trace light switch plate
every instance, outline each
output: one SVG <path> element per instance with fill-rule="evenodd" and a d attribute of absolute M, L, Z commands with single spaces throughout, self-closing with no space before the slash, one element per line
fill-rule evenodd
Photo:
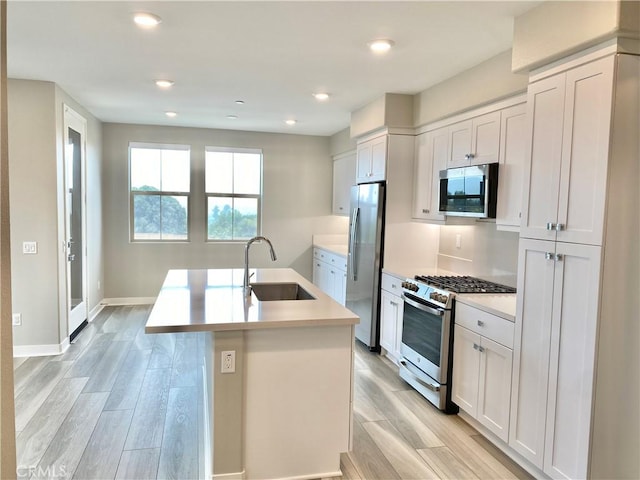
<path fill-rule="evenodd" d="M 37 242 L 33 241 L 27 241 L 23 242 L 23 254 L 37 254 Z"/>

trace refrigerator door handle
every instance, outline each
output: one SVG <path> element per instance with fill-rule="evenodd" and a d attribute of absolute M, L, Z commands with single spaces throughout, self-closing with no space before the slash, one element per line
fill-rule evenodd
<path fill-rule="evenodd" d="M 349 261 L 350 263 L 349 268 L 353 281 L 357 281 L 357 276 L 356 267 L 357 263 L 356 258 L 356 249 L 357 229 L 359 217 L 359 208 L 357 207 L 353 209 L 352 216 L 353 220 L 351 225 L 349 253 Z"/>

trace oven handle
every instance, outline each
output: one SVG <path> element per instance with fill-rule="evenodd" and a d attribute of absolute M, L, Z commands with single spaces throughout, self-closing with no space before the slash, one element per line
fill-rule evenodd
<path fill-rule="evenodd" d="M 425 312 L 430 313 L 434 315 L 440 316 L 444 316 L 445 311 L 441 309 L 436 309 L 425 305 L 410 299 L 402 293 L 402 298 L 405 302 L 414 307 Z"/>
<path fill-rule="evenodd" d="M 407 361 L 403 360 L 400 360 L 400 364 L 414 377 L 414 379 L 426 388 L 434 392 L 440 392 L 440 386 L 429 383 L 424 382 L 416 373 L 413 369 L 413 367 L 409 365 Z"/>

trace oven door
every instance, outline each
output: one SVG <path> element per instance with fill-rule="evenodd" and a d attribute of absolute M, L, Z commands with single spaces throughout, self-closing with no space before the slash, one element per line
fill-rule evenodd
<path fill-rule="evenodd" d="M 404 307 L 401 352 L 405 358 L 440 384 L 446 384 L 449 350 L 449 343 L 451 320 L 451 311 L 428 305 L 403 293 Z"/>

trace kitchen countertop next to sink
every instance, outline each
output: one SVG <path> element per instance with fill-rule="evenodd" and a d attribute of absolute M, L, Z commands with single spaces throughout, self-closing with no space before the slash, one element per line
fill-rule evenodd
<path fill-rule="evenodd" d="M 360 320 L 356 315 L 336 302 L 291 268 L 259 268 L 250 270 L 252 283 L 296 283 L 316 298 L 312 300 L 289 300 L 259 301 L 253 292 L 250 301 L 245 301 L 243 293 L 244 269 L 169 270 L 146 325 L 145 333 L 158 333 L 204 331 L 224 331 L 313 326 L 336 326 L 357 324 Z"/>

